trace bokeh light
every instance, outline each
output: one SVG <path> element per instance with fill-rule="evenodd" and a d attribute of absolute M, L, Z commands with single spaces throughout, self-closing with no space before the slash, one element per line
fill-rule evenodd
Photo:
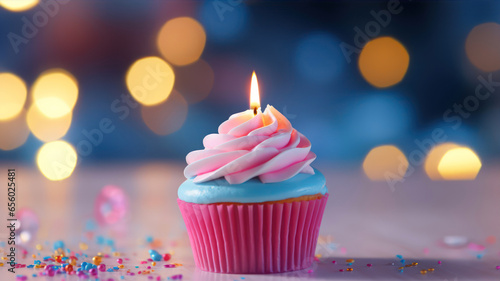
<path fill-rule="evenodd" d="M 408 131 L 413 123 L 414 116 L 412 105 L 399 95 L 393 94 L 376 93 L 355 99 L 345 106 L 346 111 L 342 116 L 342 126 L 344 126 L 344 134 L 354 142 L 372 144 L 376 142 L 387 142 L 391 141 L 395 138 L 404 134 Z"/>
<path fill-rule="evenodd" d="M 405 47 L 398 41 L 391 37 L 379 37 L 368 42 L 363 48 L 360 54 L 358 64 L 361 73 L 365 80 L 374 86 L 379 88 L 388 87 L 396 84 L 402 80 L 406 73 L 409 65 L 409 55 Z"/>
<path fill-rule="evenodd" d="M 188 110 L 188 105 L 184 97 L 175 91 L 174 90 L 167 100 L 163 103 L 156 106 L 148 107 L 142 107 L 141 112 L 144 123 L 155 133 L 159 135 L 165 135 L 170 134 L 180 129 L 183 125 L 186 119 Z"/>
<path fill-rule="evenodd" d="M 39 2 L 39 0 L 0 0 L 0 6 L 1 6 L 10 11 L 17 12 L 25 11 L 30 9 L 37 5 Z"/>
<path fill-rule="evenodd" d="M 384 145 L 373 148 L 366 156 L 362 166 L 367 177 L 373 181 L 377 181 L 398 180 L 404 177 L 408 168 L 409 163 L 403 152 L 393 145 Z"/>
<path fill-rule="evenodd" d="M 467 56 L 471 63 L 481 70 L 488 72 L 492 72 L 500 69 L 500 24 L 493 22 L 489 22 L 478 25 L 471 30 L 467 37 L 465 47 Z"/>
<path fill-rule="evenodd" d="M 179 93 L 181 93 L 188 103 L 192 104 L 203 100 L 208 96 L 213 86 L 214 80 L 214 72 L 208 63 L 201 59 L 194 63 L 186 66 L 175 68 L 176 75 L 175 88 Z"/>
<path fill-rule="evenodd" d="M 122 188 L 112 185 L 106 185 L 100 192 L 96 198 L 94 205 L 94 215 L 96 219 L 101 225 L 112 224 L 122 221 L 128 211 L 128 197 Z"/>
<path fill-rule="evenodd" d="M 15 75 L 10 73 L 0 73 L 0 120 L 4 120 L 12 118 L 19 114 L 23 108 L 26 100 L 27 94 L 27 90 L 25 82 L 22 79 Z"/>
<path fill-rule="evenodd" d="M 440 161 L 438 166 L 438 170 L 442 178 L 446 180 L 472 180 L 476 178 L 480 170 L 482 165 L 481 161 L 474 151 L 469 148 L 465 147 L 457 147 L 459 148 L 454 148 L 446 152 Z"/>
<path fill-rule="evenodd" d="M 226 43 L 235 40 L 241 36 L 244 36 L 244 32 L 248 22 L 248 10 L 247 5 L 241 2 L 234 1 L 228 2 L 219 1 L 215 2 L 209 1 L 203 1 L 200 12 L 200 20 L 206 30 L 208 38 L 213 39 L 215 43 Z"/>
<path fill-rule="evenodd" d="M 174 86 L 175 76 L 174 72 L 171 66 L 159 57 L 147 57 L 138 60 L 132 64 L 127 73 L 126 78 L 126 84 L 133 98 L 143 105 L 150 106 L 158 104 L 166 100 L 170 94 Z"/>
<path fill-rule="evenodd" d="M 16 239 L 16 243 L 25 244 L 35 240 L 39 227 L 39 219 L 35 212 L 29 208 L 20 208 L 16 213 L 16 217 L 18 220 L 19 227 L 16 227 L 15 231 L 17 235 Z"/>
<path fill-rule="evenodd" d="M 345 64 L 345 59 L 342 54 L 339 47 L 339 41 L 330 34 L 321 32 L 319 33 L 313 33 L 302 40 L 298 45 L 296 51 L 295 66 L 300 75 L 314 82 L 328 82 L 330 81 L 341 72 Z"/>
<path fill-rule="evenodd" d="M 58 141 L 50 142 L 43 145 L 38 151 L 36 161 L 37 161 L 37 165 L 42 174 L 48 179 L 52 181 L 59 181 L 68 178 L 73 172 L 77 163 L 77 154 L 73 146 L 66 142 L 60 140 Z"/>
<path fill-rule="evenodd" d="M 186 65 L 194 62 L 199 59 L 204 49 L 206 40 L 206 35 L 202 25 L 194 19 L 187 17 L 178 17 L 170 20 L 160 29 L 157 40 L 158 48 L 163 57 L 173 64 L 178 65 Z"/>
<path fill-rule="evenodd" d="M 445 247 L 453 249 L 457 249 L 466 247 L 469 241 L 469 240 L 466 236 L 454 235 L 447 235 L 449 236 L 444 236 L 442 239 L 442 245 Z"/>
<path fill-rule="evenodd" d="M 67 114 L 57 118 L 50 118 L 45 115 L 39 110 L 37 106 L 33 104 L 29 109 L 26 118 L 28 126 L 30 130 L 38 139 L 42 141 L 47 142 L 53 141 L 62 138 L 66 134 L 71 125 L 72 119 L 72 112 L 67 113 Z"/>
<path fill-rule="evenodd" d="M 49 118 L 59 118 L 71 112 L 76 104 L 78 97 L 78 84 L 76 79 L 67 71 L 60 69 L 51 69 L 41 74 L 35 82 L 32 89 L 33 95 L 33 101 L 41 112 Z"/>
<path fill-rule="evenodd" d="M 438 170 L 438 166 L 441 160 L 445 154 L 450 150 L 459 147 L 458 144 L 447 142 L 449 143 L 444 143 L 437 145 L 430 150 L 426 158 L 425 162 L 424 169 L 429 178 L 433 180 L 442 180 L 441 174 Z"/>
<path fill-rule="evenodd" d="M 6 120 L 0 120 L 0 138 L 0 150 L 11 150 L 19 147 L 25 143 L 29 135 L 29 129 L 26 123 L 26 111 L 22 110 L 17 116 L 12 119 Z"/>

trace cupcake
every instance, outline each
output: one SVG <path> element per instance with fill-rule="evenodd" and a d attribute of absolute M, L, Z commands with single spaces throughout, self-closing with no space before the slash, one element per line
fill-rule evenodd
<path fill-rule="evenodd" d="M 317 156 L 311 151 L 311 144 L 307 138 L 292 127 L 289 121 L 273 107 L 268 105 L 264 112 L 248 110 L 233 115 L 219 126 L 218 133 L 206 136 L 203 141 L 204 149 L 191 152 L 186 158 L 188 164 L 184 172 L 187 179 L 178 189 L 178 202 L 188 233 L 196 266 L 205 271 L 227 273 L 276 273 L 303 269 L 312 265 L 322 217 L 328 196 L 324 175 L 310 166 Z"/>

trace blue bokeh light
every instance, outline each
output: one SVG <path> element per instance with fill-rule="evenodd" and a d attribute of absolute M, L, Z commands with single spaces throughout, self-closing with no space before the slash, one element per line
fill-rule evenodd
<path fill-rule="evenodd" d="M 228 2 L 224 1 L 205 1 L 200 8 L 200 20 L 206 31 L 208 40 L 214 39 L 214 42 L 228 42 L 241 36 L 243 31 L 247 24 L 248 18 L 248 13 L 246 5 L 243 2 L 233 1 Z"/>
<path fill-rule="evenodd" d="M 352 101 L 348 106 L 343 117 L 343 122 L 344 130 L 347 136 L 362 143 L 375 143 L 392 141 L 397 138 L 408 132 L 412 125 L 414 120 L 413 107 L 402 97 L 397 95 L 380 93 L 376 93 Z"/>
<path fill-rule="evenodd" d="M 325 83 L 330 82 L 341 72 L 345 65 L 345 61 L 340 50 L 339 45 L 340 41 L 334 37 L 334 36 L 324 32 L 315 32 L 317 33 L 312 33 L 300 41 L 296 49 L 295 66 L 300 75 L 313 82 Z"/>

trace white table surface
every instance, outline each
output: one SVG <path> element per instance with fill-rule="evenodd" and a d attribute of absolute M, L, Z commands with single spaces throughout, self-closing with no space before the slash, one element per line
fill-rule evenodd
<path fill-rule="evenodd" d="M 64 240 L 69 248 L 78 250 L 78 243 L 87 239 L 84 233 L 85 221 L 92 218 L 94 200 L 100 189 L 107 184 L 121 186 L 130 197 L 129 212 L 124 222 L 113 226 L 99 227 L 93 234 L 114 238 L 118 252 L 131 259 L 126 266 L 136 272 L 135 266 L 148 257 L 145 237 L 150 235 L 162 242 L 161 252 L 173 251 L 171 263 L 178 263 L 183 265 L 172 269 L 162 267 L 160 262 L 156 267 L 153 277 L 160 276 L 162 281 L 173 275 L 182 274 L 185 280 L 296 280 L 500 280 L 500 271 L 495 268 L 500 263 L 500 241 L 493 244 L 486 242 L 488 236 L 500 237 L 500 186 L 498 165 L 486 163 L 475 181 L 432 181 L 418 170 L 393 190 L 384 182 L 370 182 L 359 169 L 334 168 L 328 165 L 316 165 L 326 176 L 330 195 L 322 225 L 320 240 L 317 251 L 321 256 L 311 269 L 291 273 L 262 275 L 239 275 L 206 273 L 195 268 L 186 233 L 176 202 L 178 185 L 183 181 L 183 163 L 155 163 L 80 165 L 70 179 L 60 182 L 50 182 L 41 175 L 36 168 L 12 164 L 0 164 L 0 171 L 13 167 L 17 168 L 18 193 L 17 202 L 20 207 L 29 207 L 40 216 L 40 227 L 35 242 L 42 244 L 60 239 Z M 449 235 L 465 236 L 469 242 L 484 245 L 487 250 L 480 252 L 472 250 L 467 247 L 450 248 L 443 245 L 442 238 Z M 77 276 L 31 277 L 40 269 L 18 269 L 17 274 L 28 275 L 28 280 L 78 280 Z M 121 280 L 119 276 L 124 275 L 126 280 L 151 280 L 142 275 L 128 276 L 120 272 L 99 274 L 100 280 Z M 418 262 L 419 266 L 407 268 L 401 273 L 396 269 L 401 265 L 395 255 L 401 255 L 409 262 Z M 6 222 L 6 192 L 0 191 L 0 221 Z M 90 256 L 100 251 L 105 253 L 110 250 L 89 241 L 90 248 L 85 252 Z M 5 264 L 0 270 L 0 280 L 15 280 L 15 275 L 8 272 Z M 29 264 L 33 263 L 34 243 L 26 246 L 29 252 L 28 257 L 17 262 Z M 355 259 L 352 272 L 338 272 L 347 268 L 344 261 L 348 258 Z M 434 272 L 422 276 L 419 270 L 434 267 Z M 6 241 L 6 227 L 1 227 L 0 241 Z M 102 261 L 116 266 L 115 257 Z M 49 255 L 51 251 L 42 249 L 41 256 Z M 368 263 L 374 264 L 370 269 Z"/>

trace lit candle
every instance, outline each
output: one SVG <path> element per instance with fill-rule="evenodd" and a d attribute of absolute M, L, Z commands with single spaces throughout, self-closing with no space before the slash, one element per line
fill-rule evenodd
<path fill-rule="evenodd" d="M 251 81 L 250 100 L 250 109 L 254 109 L 253 110 L 254 115 L 257 115 L 257 112 L 260 107 L 260 102 L 259 89 L 257 77 L 255 71 L 253 71 Z"/>

